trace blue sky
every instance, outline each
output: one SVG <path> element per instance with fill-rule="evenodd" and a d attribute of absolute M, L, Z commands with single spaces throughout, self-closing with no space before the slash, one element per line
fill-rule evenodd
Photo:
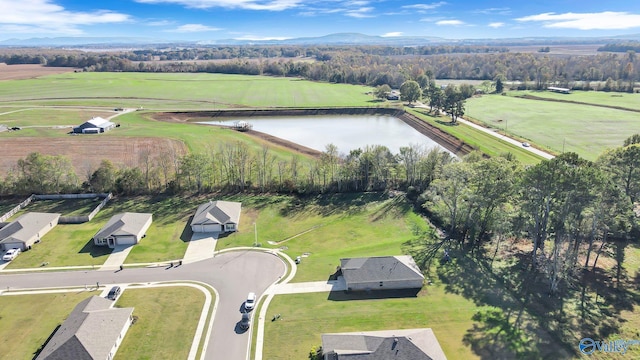
<path fill-rule="evenodd" d="M 531 37 L 536 36 L 573 36 L 588 37 L 640 33 L 640 1 L 543 0 L 507 1 L 457 0 L 426 2 L 397 0 L 354 0 L 350 1 L 326 0 L 117 0 L 95 1 L 61 0 L 0 0 L 0 40 L 16 38 L 78 36 L 86 37 L 109 36 L 144 37 L 163 40 L 276 39 L 326 35 L 341 32 L 356 32 L 370 35 L 389 36 L 433 36 L 451 39 Z"/>

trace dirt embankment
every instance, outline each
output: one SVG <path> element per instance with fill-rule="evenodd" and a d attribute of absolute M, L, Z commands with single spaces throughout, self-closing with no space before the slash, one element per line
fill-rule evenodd
<path fill-rule="evenodd" d="M 170 112 L 152 114 L 153 119 L 164 121 L 187 122 L 195 122 L 213 118 L 225 119 L 236 118 L 244 118 L 260 116 L 310 116 L 333 115 L 390 115 L 400 119 L 417 131 L 430 138 L 443 147 L 459 156 L 465 155 L 474 150 L 474 148 L 451 135 L 425 122 L 401 109 L 385 108 L 322 108 L 320 109 L 226 109 L 208 111 Z M 257 131 L 251 130 L 246 133 L 272 143 L 315 157 L 319 156 L 321 152 L 298 144 Z"/>

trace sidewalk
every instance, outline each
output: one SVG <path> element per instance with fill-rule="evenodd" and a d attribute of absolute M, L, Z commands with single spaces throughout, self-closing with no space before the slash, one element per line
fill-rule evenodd
<path fill-rule="evenodd" d="M 183 263 L 191 263 L 207 259 L 212 257 L 215 250 L 216 243 L 219 233 L 194 233 L 189 243 L 183 259 Z"/>
<path fill-rule="evenodd" d="M 118 270 L 123 264 L 133 247 L 133 245 L 117 245 L 113 250 L 111 254 L 100 268 L 100 270 Z"/>
<path fill-rule="evenodd" d="M 273 295 L 289 294 L 304 293 L 321 292 L 342 291 L 346 290 L 346 285 L 343 277 L 341 275 L 338 280 L 324 281 L 312 282 L 294 283 L 276 284 L 270 291 Z"/>

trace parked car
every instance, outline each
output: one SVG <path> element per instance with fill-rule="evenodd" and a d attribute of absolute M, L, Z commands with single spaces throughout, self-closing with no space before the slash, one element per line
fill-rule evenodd
<path fill-rule="evenodd" d="M 20 254 L 21 250 L 18 248 L 12 248 L 14 249 L 9 249 L 4 255 L 2 259 L 5 261 L 10 261 L 14 259 Z"/>
<path fill-rule="evenodd" d="M 250 311 L 255 307 L 256 298 L 256 294 L 254 292 L 250 292 L 248 295 L 247 299 L 244 306 L 245 310 Z"/>
<path fill-rule="evenodd" d="M 523 142 L 522 145 L 524 147 L 530 147 L 530 144 L 527 142 Z"/>
<path fill-rule="evenodd" d="M 243 314 L 242 312 L 242 317 L 240 323 L 240 329 L 245 330 L 249 329 L 250 325 L 251 322 L 249 313 L 244 312 Z"/>
<path fill-rule="evenodd" d="M 112 287 L 108 294 L 106 298 L 115 301 L 120 294 L 121 293 L 121 289 L 119 286 L 115 286 L 113 287 Z"/>

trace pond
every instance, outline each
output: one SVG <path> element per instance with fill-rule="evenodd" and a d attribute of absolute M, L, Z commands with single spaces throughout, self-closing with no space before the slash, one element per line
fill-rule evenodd
<path fill-rule="evenodd" d="M 200 122 L 207 124 L 232 126 L 235 122 L 244 121 L 252 125 L 253 130 L 259 131 L 320 151 L 325 151 L 328 144 L 334 144 L 338 149 L 339 153 L 347 154 L 352 150 L 359 148 L 363 149 L 368 145 L 384 145 L 394 154 L 399 153 L 400 147 L 407 146 L 411 144 L 418 144 L 425 149 L 436 147 L 448 151 L 433 140 L 417 131 L 399 119 L 392 116 L 382 115 L 355 116 L 350 115 L 327 116 L 270 117 L 237 118 L 230 120 Z"/>

